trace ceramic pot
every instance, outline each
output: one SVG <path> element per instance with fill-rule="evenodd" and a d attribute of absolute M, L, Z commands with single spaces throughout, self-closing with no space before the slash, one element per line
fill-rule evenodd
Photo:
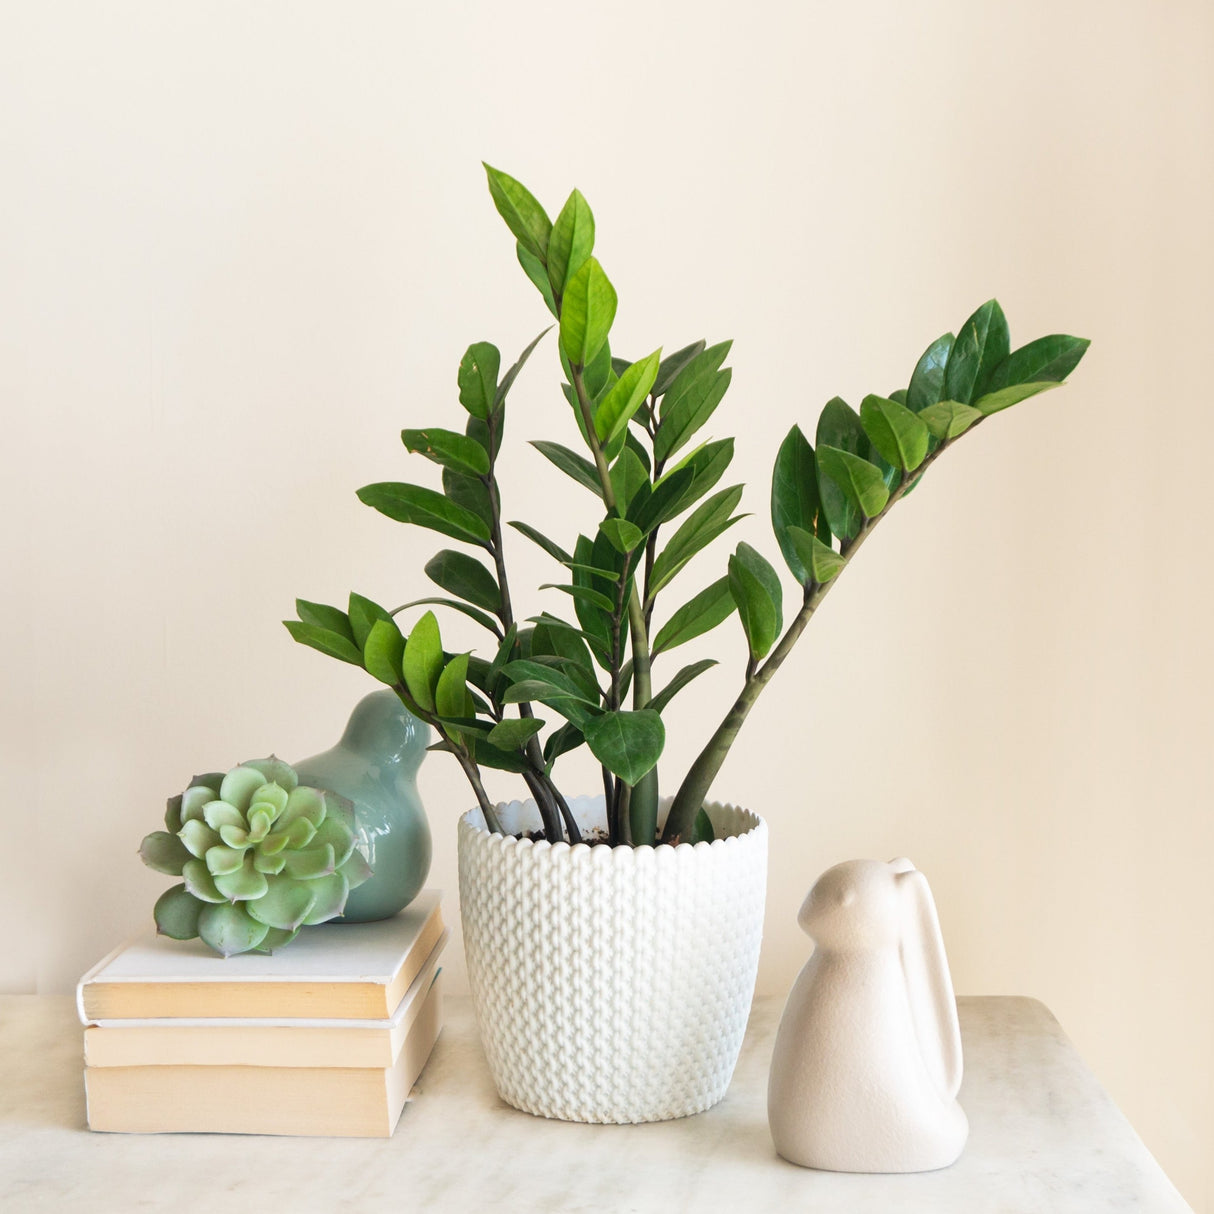
<path fill-rule="evenodd" d="M 364 922 L 388 918 L 404 908 L 422 889 L 430 868 L 432 851 L 431 834 L 417 788 L 416 775 L 430 739 L 430 728 L 411 714 L 390 689 L 367 694 L 354 709 L 340 742 L 333 748 L 294 765 L 302 783 L 329 789 L 352 801 L 355 813 L 357 846 L 373 869 L 373 876 L 350 893 L 343 916 L 336 922 Z"/>
<path fill-rule="evenodd" d="M 717 836 L 715 842 L 639 848 L 536 843 L 511 837 L 541 827 L 534 801 L 497 806 L 505 835 L 489 834 L 479 808 L 460 819 L 458 848 L 461 913 L 469 978 L 485 1053 L 499 1093 L 513 1107 L 549 1118 L 596 1123 L 631 1123 L 679 1118 L 705 1110 L 721 1099 L 728 1087 L 744 1035 L 755 983 L 765 902 L 767 829 L 760 817 L 729 805 L 706 805 Z M 606 826 L 602 795 L 569 802 L 583 834 Z"/>

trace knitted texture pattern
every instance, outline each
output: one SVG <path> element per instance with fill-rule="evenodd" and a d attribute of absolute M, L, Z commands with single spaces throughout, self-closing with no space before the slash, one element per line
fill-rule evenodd
<path fill-rule="evenodd" d="M 461 911 L 468 972 L 483 1045 L 500 1096 L 515 1108 L 555 1119 L 599 1123 L 635 1123 L 687 1116 L 709 1108 L 725 1095 L 741 1046 L 755 985 L 764 911 L 767 856 L 767 825 L 755 815 L 729 805 L 706 805 L 717 836 L 714 842 L 638 848 L 535 843 L 509 836 L 540 827 L 533 802 L 515 802 L 497 807 L 506 835 L 489 834 L 478 808 L 460 818 L 458 844 Z M 604 824 L 602 796 L 573 799 L 570 805 L 584 832 Z"/>

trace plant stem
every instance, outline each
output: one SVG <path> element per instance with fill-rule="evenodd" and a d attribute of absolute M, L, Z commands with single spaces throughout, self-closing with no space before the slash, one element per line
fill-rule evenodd
<path fill-rule="evenodd" d="M 741 692 L 724 719 L 688 771 L 672 804 L 662 841 L 673 844 L 690 839 L 695 819 L 741 727 L 758 697 L 787 657 L 822 600 L 843 574 L 843 569 L 827 583 L 808 582 L 805 587 L 803 605 L 765 661 L 756 667 L 751 663 Z M 864 520 L 856 535 L 840 545 L 841 554 L 850 559 L 878 523 L 918 480 L 926 470 L 955 440 L 946 439 L 910 474 L 905 473 L 879 514 Z M 968 429 L 973 430 L 981 422 L 976 422 Z"/>

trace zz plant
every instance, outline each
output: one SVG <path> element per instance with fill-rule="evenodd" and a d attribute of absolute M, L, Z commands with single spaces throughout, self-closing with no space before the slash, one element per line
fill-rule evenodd
<path fill-rule="evenodd" d="M 837 396 L 823 407 L 811 441 L 798 425 L 789 430 L 776 455 L 771 488 L 771 521 L 781 555 L 801 590 L 787 622 L 780 577 L 770 561 L 747 543 L 738 543 L 722 575 L 666 611 L 668 597 L 693 557 L 738 521 L 743 485 L 717 488 L 733 457 L 733 439 L 699 440 L 730 385 L 729 343 L 696 342 L 664 357 L 659 349 L 634 362 L 614 356 L 609 342 L 618 295 L 593 253 L 596 223 L 584 197 L 575 189 L 553 222 L 521 182 L 486 165 L 492 201 L 516 240 L 517 259 L 557 322 L 557 351 L 580 450 L 546 439 L 531 444 L 602 506 L 598 530 L 561 542 L 522 521 L 508 523 L 551 556 L 557 572 L 545 587 L 567 595 L 572 611 L 518 617 L 508 576 L 498 472 L 509 392 L 544 333 L 502 374 L 499 350 L 488 341 L 472 344 L 458 366 L 458 399 L 467 415 L 463 433 L 438 427 L 403 430 L 403 445 L 441 467 L 441 491 L 413 483 L 377 483 L 359 490 L 361 500 L 394 520 L 430 529 L 462 545 L 438 551 L 424 570 L 444 595 L 421 598 L 393 611 L 352 593 L 346 610 L 302 600 L 287 627 L 296 640 L 361 668 L 392 688 L 412 712 L 433 726 L 468 778 L 491 831 L 500 829 L 481 776 L 484 767 L 519 773 L 535 799 L 549 840 L 579 841 L 579 831 L 552 774 L 558 758 L 585 743 L 601 765 L 611 842 L 644 846 L 658 841 L 658 762 L 666 739 L 662 710 L 715 661 L 700 660 L 654 682 L 659 657 L 738 616 L 748 652 L 740 690 L 675 792 L 661 839 L 669 844 L 711 836 L 701 806 L 741 726 L 822 601 L 872 530 L 948 448 L 992 415 L 1063 382 L 1089 346 L 1085 339 L 1050 335 L 1011 351 L 1007 319 L 994 299 L 926 348 L 904 389 L 863 398 L 858 412 Z M 395 618 L 408 609 L 435 606 L 462 612 L 492 635 L 486 656 L 445 652 L 436 615 L 427 609 L 405 634 Z"/>

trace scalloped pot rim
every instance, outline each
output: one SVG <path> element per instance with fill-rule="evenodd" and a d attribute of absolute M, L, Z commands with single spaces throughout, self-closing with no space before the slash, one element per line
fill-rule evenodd
<path fill-rule="evenodd" d="M 513 834 L 496 834 L 487 830 L 480 807 L 469 808 L 459 819 L 460 830 L 479 840 L 481 846 L 529 850 L 539 854 L 551 853 L 554 858 L 567 854 L 575 858 L 590 854 L 594 862 L 603 863 L 618 853 L 633 857 L 634 861 L 644 863 L 649 856 L 660 862 L 661 857 L 694 853 L 703 854 L 743 845 L 766 834 L 766 821 L 753 811 L 729 802 L 712 802 L 704 803 L 716 828 L 718 816 L 730 819 L 730 827 L 746 827 L 708 841 L 635 846 L 556 842 L 517 837 Z M 500 816 L 514 821 L 529 811 L 535 815 L 535 825 L 524 829 L 537 829 L 540 824 L 533 799 L 497 803 L 495 807 Z M 603 797 L 599 794 L 571 798 L 568 805 L 581 826 L 586 810 L 601 812 Z M 663 822 L 672 798 L 663 798 L 658 823 Z"/>

